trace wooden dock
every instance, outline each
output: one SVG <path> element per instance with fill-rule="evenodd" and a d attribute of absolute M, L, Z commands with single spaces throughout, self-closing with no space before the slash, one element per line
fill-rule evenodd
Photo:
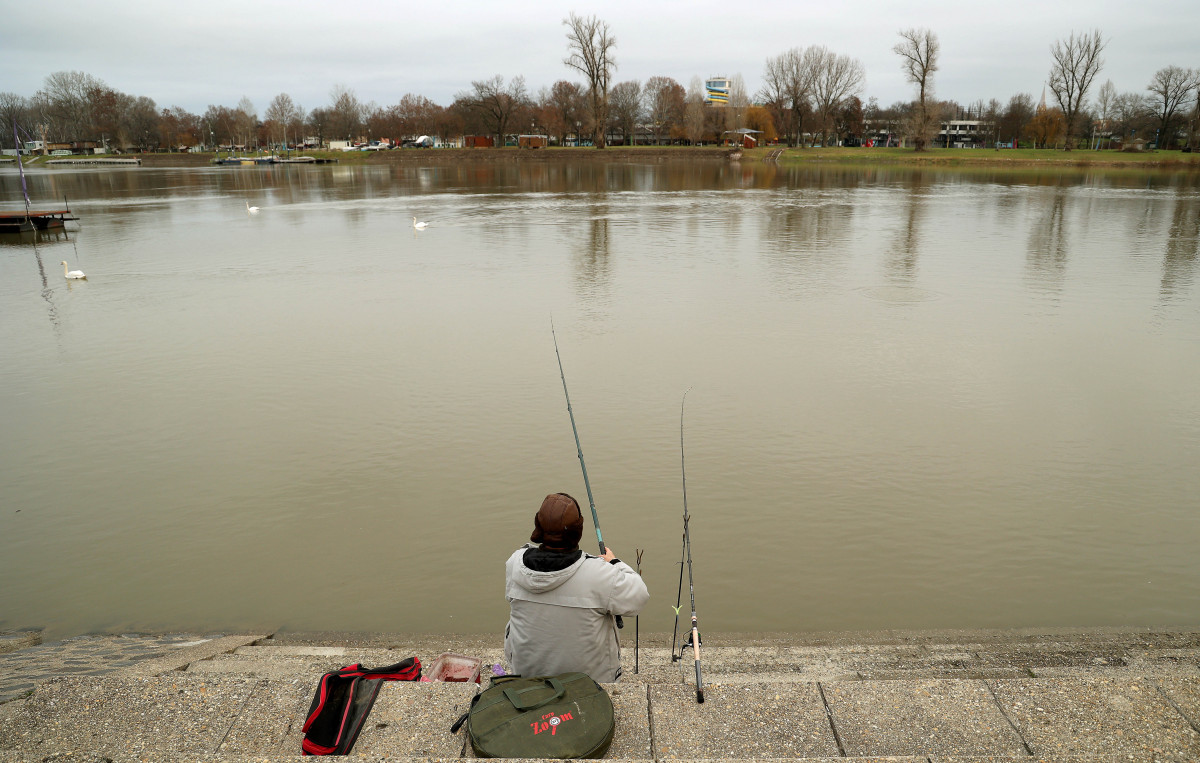
<path fill-rule="evenodd" d="M 71 165 L 141 165 L 142 161 L 138 158 L 91 157 L 69 158 L 48 160 L 45 164 L 54 166 Z"/>
<path fill-rule="evenodd" d="M 69 208 L 60 210 L 0 211 L 0 233 L 14 233 L 63 228 L 65 221 L 73 221 L 79 219 L 71 216 Z"/>

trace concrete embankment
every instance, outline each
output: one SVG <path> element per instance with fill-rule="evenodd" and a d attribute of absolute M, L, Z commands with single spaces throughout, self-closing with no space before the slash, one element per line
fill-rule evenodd
<path fill-rule="evenodd" d="M 699 760 L 1030 761 L 1200 761 L 1200 632 L 1124 630 L 1110 631 L 1034 630 L 781 635 L 707 635 L 703 651 L 706 703 L 696 704 L 690 662 L 670 663 L 670 636 L 642 636 L 637 675 L 631 639 L 625 644 L 623 681 L 608 687 L 617 712 L 617 734 L 607 758 L 636 761 Z M 25 643 L 0 657 L 0 761 L 272 760 L 298 756 L 303 718 L 321 672 L 356 662 L 378 667 L 416 654 L 428 667 L 442 651 L 482 657 L 486 668 L 503 661 L 498 637 L 325 634 L 239 635 L 86 637 L 48 644 Z M 386 683 L 352 755 L 369 760 L 450 760 L 472 756 L 463 734 L 451 735 L 448 727 L 467 707 L 477 686 L 458 683 Z"/>

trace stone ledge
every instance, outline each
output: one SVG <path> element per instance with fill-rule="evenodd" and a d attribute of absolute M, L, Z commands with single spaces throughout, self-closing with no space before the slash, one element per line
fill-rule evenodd
<path fill-rule="evenodd" d="M 669 663 L 668 638 L 642 638 L 641 675 L 632 675 L 632 650 L 625 649 L 627 677 L 609 688 L 617 712 L 618 730 L 610 755 L 613 760 L 813 761 L 837 760 L 969 763 L 1020 761 L 1200 761 L 1200 633 L 1137 631 L 1040 635 L 971 632 L 955 640 L 943 634 L 907 634 L 902 638 L 841 635 L 823 644 L 809 640 L 708 638 L 703 651 L 706 703 L 696 704 L 691 670 Z M 237 761 L 293 759 L 299 750 L 300 730 L 320 671 L 366 659 L 393 661 L 415 654 L 428 664 L 443 650 L 498 657 L 499 637 L 389 635 L 332 640 L 245 635 L 206 640 L 104 675 L 58 677 L 43 684 L 30 696 L 0 706 L 0 763 L 23 761 Z M 449 726 L 466 708 L 477 687 L 469 684 L 386 683 L 352 756 L 358 760 L 459 760 L 472 756 L 463 734 L 449 735 Z"/>

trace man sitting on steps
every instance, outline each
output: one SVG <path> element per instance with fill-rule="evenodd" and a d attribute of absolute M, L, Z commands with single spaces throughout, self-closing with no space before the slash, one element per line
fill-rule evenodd
<path fill-rule="evenodd" d="M 506 564 L 506 598 L 510 604 L 510 618 L 505 633 L 505 658 L 515 674 L 526 676 L 543 676 L 576 671 L 586 673 L 598 682 L 616 682 L 621 674 L 619 641 L 615 617 L 640 614 L 650 596 L 642 577 L 606 548 L 603 557 L 583 553 L 578 546 L 584 523 L 578 501 L 564 493 L 547 495 L 535 517 L 535 528 L 528 542 L 511 555 Z"/>

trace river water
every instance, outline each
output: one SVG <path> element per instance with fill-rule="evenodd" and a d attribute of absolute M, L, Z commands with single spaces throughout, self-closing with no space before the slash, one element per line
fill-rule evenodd
<path fill-rule="evenodd" d="M 314 629 L 500 633 L 506 617 L 502 562 L 529 533 L 542 496 L 564 490 L 587 502 L 552 341 L 552 318 L 606 543 L 630 562 L 638 548 L 653 597 L 640 629 L 670 631 L 679 580 L 682 523 L 681 400 L 697 609 L 704 630 L 741 631 L 1044 626 L 1200 625 L 1200 179 L 1197 175 L 777 168 L 761 165 L 528 165 L 35 170 L 29 177 L 35 208 L 66 199 L 80 219 L 66 235 L 0 240 L 0 628 L 44 627 L 52 634 L 139 630 Z M 19 176 L 0 169 L 4 200 L 20 200 Z M 83 283 L 65 281 L 60 260 L 89 274 Z"/>

